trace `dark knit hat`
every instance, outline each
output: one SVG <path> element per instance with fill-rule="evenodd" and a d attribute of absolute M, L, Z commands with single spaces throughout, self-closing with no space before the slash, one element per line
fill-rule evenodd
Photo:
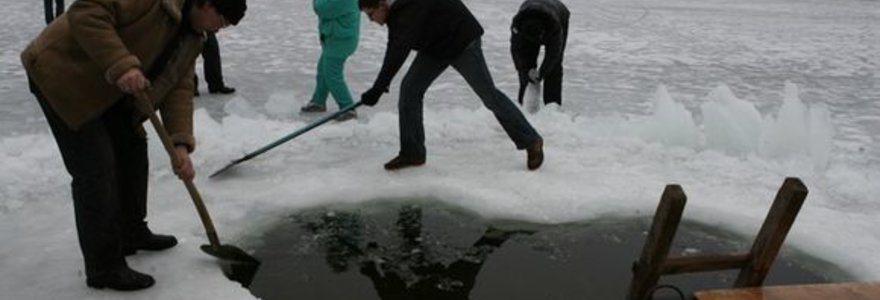
<path fill-rule="evenodd" d="M 230 24 L 237 25 L 244 16 L 247 7 L 245 0 L 209 0 L 213 6 L 214 6 L 218 13 L 222 14 Z"/>

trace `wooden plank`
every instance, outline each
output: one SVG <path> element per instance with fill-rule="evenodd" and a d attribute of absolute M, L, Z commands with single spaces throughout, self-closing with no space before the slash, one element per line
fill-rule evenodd
<path fill-rule="evenodd" d="M 831 300 L 875 300 L 880 299 L 880 282 L 852 282 L 848 283 L 840 283 L 782 286 L 724 289 L 700 291 L 695 293 L 696 299 L 701 300 Z"/>
<path fill-rule="evenodd" d="M 804 201 L 807 195 L 808 191 L 804 184 L 798 178 L 788 177 L 780 188 L 750 251 L 752 259 L 747 264 L 743 266 L 734 285 L 736 287 L 753 287 L 762 285 Z"/>
<path fill-rule="evenodd" d="M 661 268 L 661 273 L 665 275 L 668 274 L 676 274 L 698 272 L 715 271 L 741 268 L 744 264 L 750 260 L 750 253 L 741 253 L 722 254 L 714 255 L 690 256 L 682 256 L 670 257 L 666 259 Z"/>
<path fill-rule="evenodd" d="M 683 213 L 686 202 L 686 197 L 680 185 L 666 185 L 654 216 L 651 228 L 644 245 L 639 260 L 633 264 L 633 275 L 626 300 L 642 300 L 648 298 L 648 293 L 657 283 L 661 274 L 660 269 L 668 254 Z"/>

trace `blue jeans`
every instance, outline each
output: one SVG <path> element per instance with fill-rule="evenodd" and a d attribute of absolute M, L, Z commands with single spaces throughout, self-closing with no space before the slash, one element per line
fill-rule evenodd
<path fill-rule="evenodd" d="M 424 145 L 423 102 L 425 92 L 432 83 L 447 67 L 451 66 L 462 76 L 488 109 L 492 112 L 509 137 L 514 143 L 517 149 L 524 149 L 538 141 L 543 139 L 530 124 L 511 100 L 496 87 L 486 64 L 481 47 L 481 42 L 478 38 L 454 59 L 440 59 L 420 53 L 415 58 L 402 81 L 398 106 L 400 116 L 399 121 L 401 149 L 399 155 L 407 157 L 415 157 L 422 158 L 426 156 L 426 150 Z"/>

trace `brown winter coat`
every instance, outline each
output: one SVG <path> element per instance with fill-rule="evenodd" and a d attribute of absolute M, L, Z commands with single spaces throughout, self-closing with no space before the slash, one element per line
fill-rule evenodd
<path fill-rule="evenodd" d="M 70 128 L 76 130 L 85 123 L 100 116 L 117 101 L 128 101 L 114 82 L 130 68 L 139 68 L 147 75 L 158 57 L 174 38 L 183 24 L 182 11 L 184 0 L 78 0 L 73 3 L 67 12 L 52 23 L 22 52 L 21 59 L 29 76 L 39 88 L 53 109 Z M 192 32 L 183 38 L 178 49 L 168 62 L 162 73 L 152 83 L 148 93 L 155 107 L 160 111 L 164 124 L 174 143 L 194 149 L 194 138 L 192 132 L 193 99 L 194 87 L 193 74 L 195 60 L 201 51 L 203 34 Z M 142 122 L 146 116 L 138 116 L 135 121 Z"/>

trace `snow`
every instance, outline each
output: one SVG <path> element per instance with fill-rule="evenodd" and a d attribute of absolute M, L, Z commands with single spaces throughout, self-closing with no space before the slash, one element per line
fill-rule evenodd
<path fill-rule="evenodd" d="M 880 113 L 877 1 L 707 1 L 669 0 L 656 3 L 637 1 L 567 1 L 574 17 L 565 61 L 564 106 L 551 105 L 527 116 L 545 139 L 546 162 L 537 172 L 525 170 L 525 153 L 516 150 L 495 120 L 455 72 L 445 72 L 429 90 L 424 115 L 429 161 L 422 167 L 387 173 L 380 165 L 397 154 L 397 81 L 376 107 L 359 109 L 360 120 L 342 123 L 331 122 L 236 167 L 227 176 L 214 180 L 206 176 L 233 160 L 311 122 L 295 113 L 311 94 L 318 47 L 313 14 L 307 2 L 270 0 L 249 2 L 248 15 L 239 26 L 219 33 L 226 81 L 239 91 L 230 97 L 202 94 L 194 119 L 198 143 L 193 158 L 199 172 L 195 182 L 211 213 L 222 242 L 251 250 L 259 246 L 261 232 L 286 215 L 315 206 L 336 203 L 363 203 L 391 199 L 432 199 L 468 209 L 488 218 L 513 219 L 550 224 L 619 216 L 646 216 L 653 213 L 665 184 L 681 184 L 689 199 L 684 218 L 754 237 L 784 177 L 800 177 L 811 191 L 785 244 L 838 265 L 862 280 L 880 280 L 880 236 L 879 167 Z M 164 150 L 152 134 L 149 221 L 155 231 L 177 235 L 181 244 L 167 251 L 129 256 L 129 265 L 156 277 L 157 286 L 134 294 L 87 289 L 74 226 L 68 176 L 40 111 L 29 94 L 17 54 L 42 26 L 42 6 L 24 1 L 0 0 L 9 13 L 0 23 L 4 30 L 0 38 L 0 163 L 0 299 L 250 299 L 254 296 L 223 276 L 214 259 L 197 250 L 207 239 L 184 187 L 171 172 Z M 507 27 L 519 0 L 467 1 L 487 30 L 482 45 L 496 83 L 508 96 L 515 97 L 518 84 L 509 56 Z M 353 92 L 364 91 L 378 72 L 386 30 L 363 20 L 360 47 L 346 69 Z"/>

